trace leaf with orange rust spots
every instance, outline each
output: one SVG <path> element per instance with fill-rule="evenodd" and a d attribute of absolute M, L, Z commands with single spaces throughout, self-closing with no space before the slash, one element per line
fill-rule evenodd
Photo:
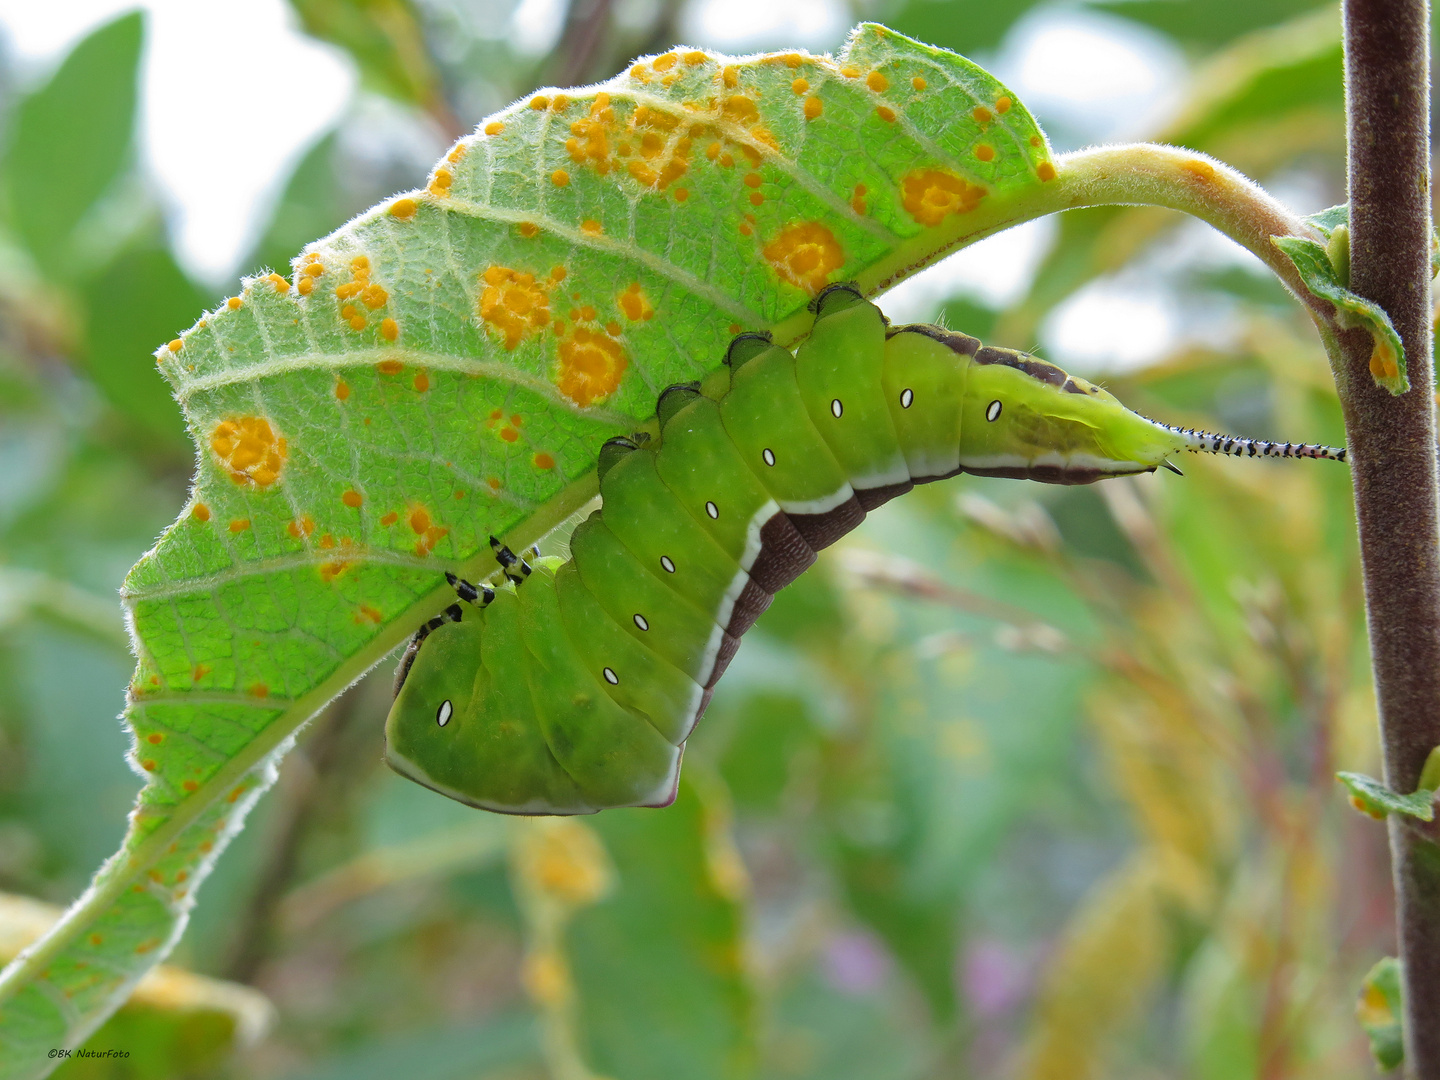
<path fill-rule="evenodd" d="M 786 344 L 806 330 L 806 303 L 827 283 L 849 279 L 873 294 L 950 250 L 1040 211 L 1030 194 L 1056 189 L 1045 137 L 1009 90 L 968 60 L 864 24 L 835 58 L 793 52 L 738 59 L 687 48 L 644 59 L 606 83 L 576 91 L 544 91 L 489 118 L 445 154 L 420 188 L 389 198 L 294 258 L 288 277 L 267 271 L 155 352 L 201 451 L 189 501 L 123 587 L 138 663 L 125 713 L 144 786 L 123 849 L 59 928 L 0 979 L 0 1059 L 21 1074 L 101 1021 L 128 986 L 174 946 L 198 888 L 303 722 L 453 600 L 443 570 L 481 579 L 496 569 L 488 541 L 495 534 L 516 550 L 540 539 L 594 496 L 598 447 L 651 421 L 659 389 L 715 372 L 734 333 L 767 329 Z M 103 965 L 92 965 L 92 933 L 108 941 Z"/>

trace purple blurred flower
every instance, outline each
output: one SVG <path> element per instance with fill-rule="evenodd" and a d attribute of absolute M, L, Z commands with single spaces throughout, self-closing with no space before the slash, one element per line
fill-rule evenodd
<path fill-rule="evenodd" d="M 1023 1001 L 1029 993 L 1031 978 L 1031 965 L 1027 959 L 1002 942 L 993 939 L 973 941 L 963 956 L 960 973 L 962 991 L 974 1014 L 981 1018 L 994 1018 L 1011 1010 Z"/>
<path fill-rule="evenodd" d="M 824 958 L 824 975 L 829 985 L 843 993 L 859 996 L 876 992 L 890 972 L 890 956 L 871 934 L 853 933 L 836 933 L 829 941 Z"/>

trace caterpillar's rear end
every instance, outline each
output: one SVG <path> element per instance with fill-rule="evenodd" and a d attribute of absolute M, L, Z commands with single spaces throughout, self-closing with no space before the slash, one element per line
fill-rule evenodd
<path fill-rule="evenodd" d="M 741 335 L 728 353 L 729 387 L 714 398 L 692 386 L 669 388 L 658 402 L 661 435 L 656 445 L 613 439 L 600 454 L 602 508 L 579 526 L 571 539 L 572 561 L 545 559 L 493 590 L 468 587 L 481 610 L 440 619 L 419 645 L 387 722 L 387 759 L 396 770 L 444 794 L 484 809 L 523 814 L 578 814 L 616 806 L 663 806 L 674 800 L 683 745 L 744 634 L 778 591 L 815 562 L 817 552 L 857 526 L 869 510 L 919 484 L 966 472 L 1075 484 L 1154 469 L 1182 449 L 1214 450 L 1205 436 L 1160 425 L 1130 412 L 1106 392 L 1047 363 L 930 326 L 890 328 L 880 311 L 847 286 L 831 286 L 817 298 L 813 333 L 793 356 L 761 335 Z"/>

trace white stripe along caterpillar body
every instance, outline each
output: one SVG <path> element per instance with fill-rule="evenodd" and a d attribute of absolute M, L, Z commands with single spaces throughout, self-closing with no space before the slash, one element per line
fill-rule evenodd
<path fill-rule="evenodd" d="M 571 539 L 572 560 L 538 559 L 533 567 L 495 543 L 506 581 L 492 588 L 451 580 L 462 600 L 421 629 L 401 665 L 396 699 L 386 725 L 387 760 L 397 771 L 437 791 L 480 808 L 519 814 L 578 814 L 619 806 L 662 806 L 674 799 L 683 745 L 744 634 L 781 589 L 874 508 L 914 486 L 965 472 L 1071 484 L 1154 470 L 1180 451 L 1344 459 L 1344 450 L 1216 436 L 1162 425 L 1129 411 L 1107 392 L 1040 360 L 932 326 L 893 327 L 849 285 L 820 292 L 812 333 L 793 355 L 757 333 L 736 337 L 726 357 L 729 387 L 710 398 L 693 386 L 670 387 L 659 397 L 659 444 L 614 438 L 602 448 L 599 464 L 602 507 L 577 527 Z"/>

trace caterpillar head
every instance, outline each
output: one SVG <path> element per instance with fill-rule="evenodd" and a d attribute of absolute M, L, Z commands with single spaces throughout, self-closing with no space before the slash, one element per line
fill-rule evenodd
<path fill-rule="evenodd" d="M 1046 361 L 1016 351 L 981 345 L 975 338 L 935 328 L 916 326 L 892 334 L 888 348 L 905 348 L 907 336 L 920 348 L 922 338 L 940 342 L 968 360 L 961 408 L 960 465 L 965 472 L 1066 484 L 1083 484 L 1109 477 L 1153 471 L 1161 466 L 1179 472 L 1169 460 L 1182 452 L 1202 452 L 1242 456 L 1312 457 L 1345 460 L 1345 450 L 1309 444 L 1276 443 L 1204 433 L 1162 424 L 1129 410 L 1107 391 Z"/>

